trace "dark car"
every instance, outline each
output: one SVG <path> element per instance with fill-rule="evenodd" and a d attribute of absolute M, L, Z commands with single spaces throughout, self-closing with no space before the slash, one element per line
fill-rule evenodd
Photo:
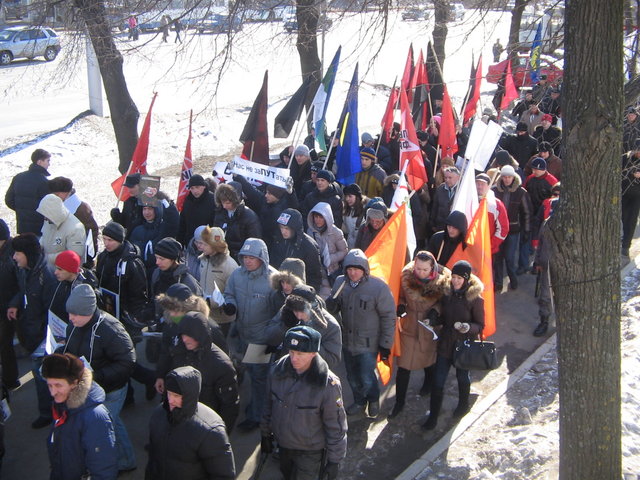
<path fill-rule="evenodd" d="M 0 30 L 0 65 L 7 65 L 17 58 L 25 58 L 32 59 L 38 56 L 43 56 L 46 61 L 53 61 L 57 56 L 61 49 L 60 40 L 57 34 L 53 29 L 45 27 L 10 27 L 5 29 Z"/>
<path fill-rule="evenodd" d="M 417 8 L 413 8 L 405 11 L 401 13 L 402 20 L 407 21 L 416 21 L 428 19 L 429 15 L 426 11 Z"/>
<path fill-rule="evenodd" d="M 239 18 L 235 17 L 229 17 L 228 15 L 214 14 L 200 21 L 196 27 L 199 33 L 212 33 L 216 34 L 234 32 L 242 30 L 242 24 Z"/>
<path fill-rule="evenodd" d="M 283 25 L 288 34 L 298 30 L 297 18 L 295 14 L 289 14 L 283 21 Z M 326 17 L 320 17 L 318 21 L 318 31 L 326 31 L 330 29 L 333 23 L 332 20 Z"/>

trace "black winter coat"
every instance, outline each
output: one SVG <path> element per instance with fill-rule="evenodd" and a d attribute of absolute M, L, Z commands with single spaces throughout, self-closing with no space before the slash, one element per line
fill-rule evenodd
<path fill-rule="evenodd" d="M 503 202 L 507 211 L 509 222 L 509 234 L 516 234 L 522 232 L 531 232 L 532 208 L 528 193 L 525 189 L 521 187 L 521 181 L 519 176 L 515 176 L 513 182 L 509 187 L 505 186 L 501 180 L 497 181 L 493 188 L 496 197 Z"/>
<path fill-rule="evenodd" d="M 180 222 L 177 236 L 177 240 L 186 246 L 193 237 L 193 234 L 196 228 L 203 225 L 213 226 L 214 222 L 216 206 L 215 201 L 215 195 L 206 189 L 199 198 L 194 197 L 190 192 L 184 200 L 183 208 L 180 214 Z"/>
<path fill-rule="evenodd" d="M 158 267 L 153 271 L 151 279 L 151 298 L 154 298 L 158 295 L 165 292 L 172 285 L 178 283 L 184 284 L 188 286 L 193 294 L 199 296 L 203 296 L 203 291 L 198 281 L 189 273 L 186 264 L 180 263 L 173 270 L 161 271 Z"/>
<path fill-rule="evenodd" d="M 439 264 L 445 266 L 455 251 L 458 246 L 464 239 L 464 233 L 461 233 L 455 240 L 448 236 L 448 231 L 446 229 L 435 233 L 429 240 L 428 251 L 433 254 Z"/>
<path fill-rule="evenodd" d="M 145 268 L 134 246 L 129 241 L 124 241 L 121 246 L 112 252 L 102 251 L 98 256 L 96 268 L 96 275 L 98 279 L 98 288 L 104 288 L 120 295 L 120 310 L 141 321 L 144 315 L 144 310 L 148 302 L 147 278 Z"/>
<path fill-rule="evenodd" d="M 16 212 L 17 232 L 20 234 L 28 232 L 34 233 L 39 236 L 44 222 L 44 217 L 36 211 L 42 198 L 49 193 L 48 181 L 46 177 L 50 175 L 46 169 L 36 164 L 32 164 L 27 171 L 17 174 L 13 179 L 5 196 L 5 202 L 8 207 Z"/>
<path fill-rule="evenodd" d="M 0 318 L 6 318 L 6 311 L 12 298 L 17 294 L 19 288 L 18 284 L 17 273 L 18 269 L 12 257 L 14 252 L 11 246 L 11 238 L 9 238 L 0 249 Z"/>
<path fill-rule="evenodd" d="M 135 227 L 142 223 L 143 220 L 141 207 L 139 207 L 137 197 L 131 197 L 123 202 L 122 210 L 116 208 L 112 209 L 110 213 L 111 219 L 125 227 L 127 239 L 130 235 Z"/>
<path fill-rule="evenodd" d="M 183 400 L 182 407 L 170 411 L 165 394 L 163 403 L 155 408 L 150 421 L 149 460 L 146 469 L 145 480 L 235 480 L 235 467 L 233 454 L 223 421 L 219 415 L 204 404 L 198 402 L 200 390 L 200 373 L 192 367 L 183 367 L 170 373 L 176 380 L 182 392 Z"/>
<path fill-rule="evenodd" d="M 640 157 L 636 157 L 632 152 L 626 152 L 622 158 L 622 195 L 629 198 L 640 196 L 640 179 L 635 178 L 634 173 L 640 172 Z"/>
<path fill-rule="evenodd" d="M 510 154 L 518 163 L 519 166 L 523 171 L 530 157 L 537 153 L 538 149 L 538 144 L 535 138 L 527 134 L 528 135 L 507 135 L 500 140 L 500 146 Z"/>
<path fill-rule="evenodd" d="M 248 238 L 262 238 L 262 231 L 260 222 L 256 213 L 242 202 L 240 203 L 230 218 L 226 209 L 220 208 L 215 212 L 214 226 L 222 228 L 225 233 L 225 240 L 229 248 L 232 257 L 237 260 L 237 255 L 241 248 L 244 242 Z"/>
<path fill-rule="evenodd" d="M 67 327 L 67 342 L 62 349 L 64 353 L 71 353 L 79 357 L 84 357 L 92 366 L 94 381 L 100 385 L 107 393 L 121 388 L 126 385 L 133 370 L 136 358 L 133 342 L 122 324 L 112 316 L 105 312 L 97 310 L 87 324 L 82 327 L 74 327 L 71 323 Z"/>
<path fill-rule="evenodd" d="M 235 369 L 232 362 L 226 353 L 212 343 L 208 323 L 195 317 L 184 317 L 179 324 L 179 331 L 198 341 L 199 345 L 197 349 L 191 351 L 187 349 L 181 339 L 173 350 L 170 369 L 185 366 L 191 366 L 200 371 L 202 377 L 199 401 L 212 409 L 220 415 L 226 424 L 227 432 L 231 432 L 239 412 L 239 404 L 238 387 Z"/>
<path fill-rule="evenodd" d="M 430 226 L 433 231 L 437 231 L 442 230 L 445 226 L 445 222 L 450 212 L 454 197 L 458 187 L 456 185 L 451 191 L 446 188 L 446 184 L 442 183 L 435 191 L 433 196 L 433 200 L 431 204 L 430 221 Z"/>
<path fill-rule="evenodd" d="M 343 195 L 335 185 L 329 185 L 327 189 L 323 192 L 320 192 L 316 186 L 305 198 L 300 212 L 305 220 L 309 213 L 318 202 L 325 202 L 330 205 L 334 219 L 334 225 L 339 228 L 341 228 L 343 223 L 342 216 L 342 211 L 343 207 L 342 200 Z"/>
<path fill-rule="evenodd" d="M 35 262 L 35 266 L 28 269 L 18 268 L 18 280 L 19 290 L 9 303 L 9 307 L 20 307 L 16 328 L 18 339 L 28 353 L 35 351 L 45 338 L 46 328 L 48 317 L 48 310 L 57 280 L 48 268 L 45 256 L 41 254 Z"/>

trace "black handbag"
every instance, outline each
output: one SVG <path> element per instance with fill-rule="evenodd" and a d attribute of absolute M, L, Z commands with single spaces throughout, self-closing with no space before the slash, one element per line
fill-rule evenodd
<path fill-rule="evenodd" d="M 460 340 L 456 341 L 453 357 L 453 364 L 457 369 L 468 370 L 492 370 L 497 368 L 501 364 L 497 356 L 495 344 L 493 342 L 489 342 L 482 340 L 466 340 L 462 341 Z"/>

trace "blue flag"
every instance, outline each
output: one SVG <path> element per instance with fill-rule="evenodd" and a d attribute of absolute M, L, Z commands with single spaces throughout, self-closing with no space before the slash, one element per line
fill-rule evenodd
<path fill-rule="evenodd" d="M 532 86 L 533 85 L 537 84 L 539 80 L 540 66 L 540 58 L 542 43 L 541 37 L 542 35 L 542 22 L 539 22 L 534 40 L 532 45 L 530 57 L 531 74 L 530 72 Z"/>
<path fill-rule="evenodd" d="M 344 185 L 354 183 L 356 173 L 360 172 L 362 168 L 360 158 L 358 124 L 358 65 L 356 64 L 352 80 L 348 91 L 339 126 L 340 141 L 336 153 L 337 173 L 336 177 L 337 181 Z"/>

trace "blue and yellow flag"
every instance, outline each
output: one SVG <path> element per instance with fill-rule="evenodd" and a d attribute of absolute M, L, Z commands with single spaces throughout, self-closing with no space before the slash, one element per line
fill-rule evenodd
<path fill-rule="evenodd" d="M 531 74 L 530 72 L 532 86 L 533 85 L 537 84 L 539 80 L 540 66 L 540 59 L 542 43 L 542 22 L 539 22 L 534 40 L 532 46 L 531 51 L 530 58 Z"/>
<path fill-rule="evenodd" d="M 362 170 L 360 159 L 358 124 L 358 63 L 356 65 L 339 124 L 340 141 L 337 147 L 336 155 L 337 171 L 336 178 L 342 185 L 347 185 L 355 182 L 355 174 Z"/>

